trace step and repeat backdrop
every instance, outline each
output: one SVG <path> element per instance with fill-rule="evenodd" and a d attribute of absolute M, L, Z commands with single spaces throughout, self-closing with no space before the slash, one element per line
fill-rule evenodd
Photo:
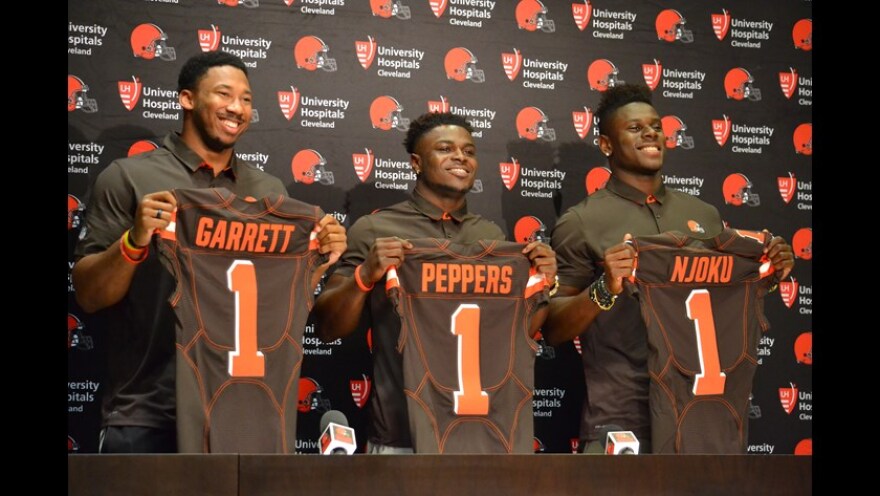
<path fill-rule="evenodd" d="M 101 400 L 106 386 L 105 330 L 98 315 L 87 315 L 76 305 L 70 271 L 91 182 L 112 160 L 156 148 L 167 131 L 179 131 L 183 120 L 176 89 L 177 73 L 185 60 L 198 52 L 223 50 L 240 56 L 249 69 L 255 109 L 251 128 L 236 147 L 236 154 L 284 180 L 292 197 L 319 205 L 347 226 L 373 210 L 405 199 L 416 183 L 402 141 L 409 121 L 427 111 L 450 111 L 466 116 L 474 126 L 480 164 L 477 183 L 468 198 L 470 209 L 495 221 L 515 241 L 549 234 L 560 214 L 606 183 L 607 163 L 597 148 L 598 128 L 594 112 L 603 90 L 623 82 L 645 82 L 652 90 L 666 136 L 665 184 L 715 204 L 731 227 L 769 230 L 790 240 L 798 259 L 794 271 L 764 303 L 772 328 L 761 337 L 758 353 L 760 363 L 751 399 L 749 453 L 812 453 L 812 3 L 808 0 L 763 1 L 451 0 L 68 0 L 68 452 L 97 452 Z M 305 328 L 305 357 L 299 391 L 298 452 L 315 453 L 321 414 L 330 408 L 342 411 L 356 430 L 361 449 L 366 440 L 367 400 L 371 392 L 370 329 L 328 344 L 318 341 L 312 319 Z M 576 444 L 584 386 L 577 341 L 542 351 L 537 359 L 534 401 L 536 452 L 571 452 Z M 307 171 L 324 170 L 318 181 Z"/>

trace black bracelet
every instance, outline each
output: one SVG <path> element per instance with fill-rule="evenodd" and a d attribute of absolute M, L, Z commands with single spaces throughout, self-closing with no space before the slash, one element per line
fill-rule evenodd
<path fill-rule="evenodd" d="M 606 311 L 610 310 L 613 306 L 618 296 L 613 294 L 609 291 L 605 282 L 605 274 L 603 273 L 599 278 L 590 285 L 588 292 L 590 298 L 601 310 Z"/>

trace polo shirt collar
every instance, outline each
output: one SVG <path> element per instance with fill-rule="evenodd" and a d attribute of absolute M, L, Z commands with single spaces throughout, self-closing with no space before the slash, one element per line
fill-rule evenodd
<path fill-rule="evenodd" d="M 640 205 L 644 205 L 655 201 L 661 205 L 665 202 L 666 192 L 665 186 L 662 182 L 654 194 L 648 197 L 641 191 L 625 183 L 616 176 L 612 174 L 605 188 L 613 193 Z M 649 200 L 653 196 L 653 201 Z"/>
<path fill-rule="evenodd" d="M 167 148 L 176 157 L 193 173 L 203 166 L 210 167 L 198 154 L 185 144 L 178 133 L 172 131 L 166 137 L 162 145 Z M 234 152 L 229 165 L 223 172 L 235 177 L 238 169 L 238 159 Z"/>
<path fill-rule="evenodd" d="M 462 222 L 468 212 L 466 199 L 462 206 L 462 207 L 455 211 L 446 213 L 437 207 L 422 196 L 417 191 L 413 190 L 411 197 L 411 201 L 415 209 L 433 220 L 438 221 L 443 219 L 445 214 L 446 214 L 458 223 Z"/>

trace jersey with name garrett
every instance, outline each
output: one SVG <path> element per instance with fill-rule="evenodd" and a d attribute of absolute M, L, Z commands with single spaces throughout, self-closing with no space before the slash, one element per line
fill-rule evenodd
<path fill-rule="evenodd" d="M 302 358 L 302 340 L 307 316 L 313 301 L 311 277 L 323 258 L 318 252 L 314 229 L 323 214 L 319 208 L 281 195 L 255 200 L 241 198 L 224 189 L 174 189 L 178 204 L 174 220 L 167 230 L 160 232 L 163 261 L 173 270 L 179 286 L 171 301 L 177 320 L 176 339 L 177 357 L 176 382 L 178 444 L 180 452 L 228 453 L 291 453 L 295 451 L 298 387 Z"/>

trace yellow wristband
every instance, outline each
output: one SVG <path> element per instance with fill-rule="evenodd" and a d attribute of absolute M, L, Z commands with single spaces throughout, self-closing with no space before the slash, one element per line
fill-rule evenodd
<path fill-rule="evenodd" d="M 148 251 L 148 247 L 140 248 L 131 248 L 128 241 L 129 231 L 126 231 L 122 236 L 119 243 L 121 253 L 124 259 L 131 264 L 136 265 L 142 262 L 146 259 Z"/>

